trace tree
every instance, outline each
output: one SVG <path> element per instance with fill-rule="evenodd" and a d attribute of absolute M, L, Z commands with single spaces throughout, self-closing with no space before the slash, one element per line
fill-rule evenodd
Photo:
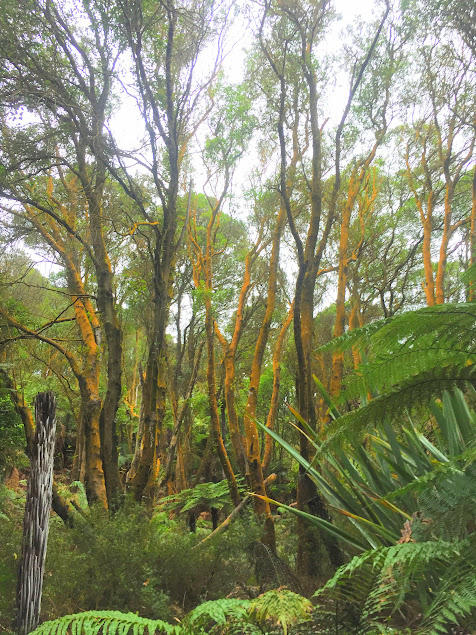
<path fill-rule="evenodd" d="M 2 87 L 3 121 L 10 113 L 29 112 L 36 122 L 25 127 L 2 126 L 2 160 L 4 171 L 0 192 L 4 198 L 34 207 L 56 220 L 89 251 L 96 272 L 97 300 L 107 348 L 107 389 L 100 415 L 102 461 L 109 501 L 113 503 L 120 489 L 115 434 L 115 417 L 121 393 L 122 355 L 122 339 L 114 298 L 113 274 L 104 239 L 104 189 L 106 180 L 105 141 L 104 133 L 111 94 L 111 80 L 117 57 L 117 47 L 111 27 L 111 8 L 104 3 L 81 3 L 69 9 L 62 9 L 48 0 L 29 0 L 28 9 L 5 2 L 2 8 L 2 25 L 9 38 L 4 39 L 0 50 L 2 74 L 5 80 Z M 88 207 L 90 249 L 83 237 L 63 219 L 58 219 L 53 210 L 41 204 L 25 187 L 25 176 L 48 172 L 57 165 L 76 174 Z M 77 31 L 76 12 L 80 14 L 91 30 Z M 35 34 L 42 32 L 44 45 L 37 41 Z"/>
<path fill-rule="evenodd" d="M 314 291 L 321 262 L 331 229 L 335 220 L 341 183 L 341 161 L 343 132 L 354 99 L 371 60 L 389 11 L 388 5 L 365 54 L 360 51 L 353 58 L 350 83 L 347 99 L 333 138 L 333 153 L 334 175 L 332 188 L 324 210 L 322 125 L 319 121 L 319 82 L 316 66 L 315 50 L 319 38 L 324 32 L 332 14 L 330 4 L 325 2 L 275 4 L 266 1 L 259 32 L 260 46 L 266 61 L 274 72 L 279 88 L 276 110 L 280 153 L 280 174 L 279 189 L 286 211 L 288 223 L 295 242 L 298 264 L 294 301 L 294 338 L 297 356 L 297 373 L 296 382 L 299 413 L 312 428 L 316 428 L 316 414 L 314 404 L 312 370 L 312 346 Z M 306 237 L 302 239 L 296 226 L 287 186 L 288 177 L 286 127 L 289 104 L 286 97 L 289 84 L 293 85 L 297 71 L 301 96 L 292 105 L 295 112 L 302 99 L 309 111 L 310 165 L 306 181 L 308 191 L 306 205 L 309 216 Z M 301 538 L 299 554 L 299 569 L 313 576 L 317 568 L 317 549 L 313 539 L 301 523 Z M 301 510 L 315 501 L 315 512 L 324 513 L 322 502 L 302 467 L 298 483 L 297 504 Z M 300 440 L 303 457 L 309 455 L 306 437 L 302 436 Z M 340 556 L 334 548 L 330 546 L 331 559 L 338 563 Z M 272 36 L 279 33 L 281 40 L 277 46 Z M 268 35 L 270 27 L 274 35 Z"/>

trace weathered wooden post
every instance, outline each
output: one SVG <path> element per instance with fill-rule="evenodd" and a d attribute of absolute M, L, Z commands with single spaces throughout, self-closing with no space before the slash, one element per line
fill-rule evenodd
<path fill-rule="evenodd" d="M 25 635 L 35 629 L 39 622 L 42 588 L 47 544 L 52 493 L 52 479 L 56 424 L 56 401 L 52 392 L 37 393 L 35 401 L 35 418 L 36 426 L 34 440 L 29 449 L 31 469 L 28 482 L 23 531 L 22 555 L 18 572 L 16 630 L 21 635 Z"/>

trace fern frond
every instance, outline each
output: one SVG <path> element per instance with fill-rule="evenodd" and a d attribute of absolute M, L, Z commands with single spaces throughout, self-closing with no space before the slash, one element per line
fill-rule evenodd
<path fill-rule="evenodd" d="M 230 598 L 223 598 L 221 599 L 204 602 L 188 613 L 182 624 L 185 633 L 195 634 L 201 632 L 210 632 L 202 629 L 209 628 L 213 625 L 224 626 L 230 620 L 242 621 L 247 616 L 250 605 L 250 600 Z"/>
<path fill-rule="evenodd" d="M 251 602 L 250 612 L 251 616 L 255 618 L 258 624 L 265 625 L 266 621 L 270 621 L 283 629 L 284 635 L 287 635 L 289 626 L 308 621 L 313 608 L 311 603 L 308 599 L 284 588 L 269 591 L 259 596 Z"/>
<path fill-rule="evenodd" d="M 440 540 L 417 543 L 405 543 L 368 551 L 353 558 L 348 564 L 341 567 L 327 584 L 316 592 L 315 598 L 344 602 L 354 607 L 359 618 L 359 632 L 370 632 L 372 626 L 379 624 L 389 624 L 393 616 L 404 604 L 408 597 L 411 601 L 418 591 L 421 596 L 422 588 L 429 599 L 426 603 L 429 607 L 422 628 L 411 630 L 416 633 L 438 632 L 429 630 L 440 620 L 441 624 L 458 623 L 458 618 L 468 614 L 476 601 L 474 590 L 476 569 L 474 562 L 468 562 L 465 555 L 470 546 L 470 541 L 449 542 Z M 462 568 L 461 589 L 455 587 L 457 570 Z"/>
<path fill-rule="evenodd" d="M 461 557 L 452 562 L 444 573 L 442 581 L 430 605 L 425 612 L 421 625 L 418 632 L 422 635 L 430 635 L 448 632 L 448 624 L 460 624 L 476 607 L 476 542 L 474 534 L 472 540 L 468 541 L 468 545 Z"/>
<path fill-rule="evenodd" d="M 62 635 L 69 632 L 73 635 L 79 635 L 83 633 L 89 635 L 95 635 L 101 632 L 105 635 L 127 635 L 131 632 L 135 635 L 151 635 L 155 634 L 178 635 L 182 629 L 160 620 L 154 620 L 143 618 L 131 613 L 122 613 L 118 611 L 88 611 L 81 613 L 64 616 L 56 620 L 45 622 L 34 631 L 32 635 Z"/>
<path fill-rule="evenodd" d="M 462 350 L 464 345 L 468 351 L 474 355 L 475 340 L 474 327 L 476 319 L 476 303 L 451 303 L 418 309 L 397 314 L 391 317 L 372 322 L 332 340 L 321 347 L 321 351 L 347 350 L 355 346 L 363 347 L 371 341 L 373 351 L 385 353 L 389 348 L 399 350 L 405 347 L 415 345 L 423 336 L 430 336 L 437 342 L 453 344 L 459 342 Z"/>
<path fill-rule="evenodd" d="M 365 431 L 380 425 L 383 421 L 402 416 L 402 409 L 410 409 L 413 404 L 428 405 L 434 397 L 440 396 L 445 390 L 450 390 L 456 387 L 464 388 L 467 383 L 476 381 L 476 364 L 469 366 L 462 366 L 456 365 L 442 366 L 412 376 L 393 387 L 387 392 L 376 397 L 367 404 L 354 411 L 345 414 L 335 421 L 331 422 L 327 425 L 328 437 L 321 450 L 325 450 L 340 446 L 349 441 L 357 442 Z"/>
<path fill-rule="evenodd" d="M 429 394 L 426 387 L 433 381 L 435 385 L 432 394 L 438 394 L 442 389 L 449 388 L 453 379 L 455 385 L 462 384 L 458 370 L 468 365 L 476 366 L 476 303 L 448 304 L 411 311 L 372 323 L 354 331 L 349 332 L 325 345 L 321 350 L 344 350 L 353 347 L 369 351 L 357 372 L 346 378 L 345 387 L 341 394 L 341 402 L 352 400 L 370 391 L 374 396 L 388 394 L 387 405 L 393 408 L 392 412 L 401 412 L 402 408 L 411 404 L 415 393 Z M 397 399 L 391 400 L 396 385 L 400 386 L 400 404 Z M 413 381 L 417 391 L 406 391 Z"/>

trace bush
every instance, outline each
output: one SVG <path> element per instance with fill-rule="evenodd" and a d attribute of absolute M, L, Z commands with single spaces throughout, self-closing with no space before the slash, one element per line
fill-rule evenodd
<path fill-rule="evenodd" d="M 198 530 L 196 534 L 181 530 L 179 522 L 164 519 L 164 514 L 159 514 L 153 519 L 156 529 L 156 563 L 161 572 L 163 588 L 174 603 L 186 611 L 206 599 L 214 599 L 228 595 L 237 587 L 244 586 L 253 581 L 252 546 L 259 536 L 260 530 L 253 518 L 247 516 L 234 522 L 226 532 L 214 538 L 198 548 L 196 544 L 209 533 L 204 530 Z"/>
<path fill-rule="evenodd" d="M 63 614 L 92 609 L 104 609 L 140 612 L 142 616 L 166 619 L 168 615 L 168 599 L 161 589 L 161 572 L 154 566 L 155 538 L 151 524 L 140 506 L 128 504 L 112 518 L 101 508 L 92 508 L 88 521 L 78 521 L 72 530 L 65 527 L 57 516 L 51 519 L 42 608 L 43 620 Z"/>
<path fill-rule="evenodd" d="M 16 582 L 16 573 L 18 561 L 21 551 L 22 523 L 24 504 L 24 498 L 4 486 L 0 485 L 0 631 L 9 631 L 12 621 L 15 602 Z"/>
<path fill-rule="evenodd" d="M 25 464 L 25 457 L 23 451 L 25 444 L 25 438 L 21 421 L 14 409 L 13 405 L 7 391 L 0 387 L 0 481 L 1 483 L 7 473 L 12 467 Z"/>

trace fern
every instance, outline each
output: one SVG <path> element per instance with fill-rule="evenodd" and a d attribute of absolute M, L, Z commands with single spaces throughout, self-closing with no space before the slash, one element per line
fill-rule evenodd
<path fill-rule="evenodd" d="M 284 635 L 287 635 L 289 626 L 308 621 L 313 608 L 311 602 L 307 599 L 285 588 L 281 588 L 275 590 L 269 591 L 261 595 L 251 602 L 251 616 L 255 618 L 258 624 L 263 625 L 268 621 L 282 628 Z"/>
<path fill-rule="evenodd" d="M 100 633 L 104 635 L 151 635 L 155 634 L 178 635 L 196 635 L 208 633 L 233 633 L 237 635 L 262 633 L 262 627 L 269 621 L 274 625 L 281 628 L 286 635 L 289 626 L 309 620 L 313 605 L 309 600 L 286 589 L 282 588 L 264 593 L 254 600 L 236 599 L 227 598 L 204 602 L 187 614 L 180 624 L 172 625 L 160 620 L 145 619 L 134 614 L 115 611 L 91 611 L 63 617 L 43 624 L 34 631 L 32 635 L 64 635 L 69 632 L 73 635 L 95 635 Z"/>
<path fill-rule="evenodd" d="M 213 626 L 217 626 L 222 627 L 230 621 L 246 622 L 250 601 L 241 599 L 224 598 L 216 600 L 204 602 L 190 612 L 182 622 L 183 632 L 192 635 L 203 632 L 208 633 Z"/>
<path fill-rule="evenodd" d="M 73 635 L 94 635 L 102 632 L 103 635 L 127 635 L 131 633 L 135 635 L 146 635 L 158 634 L 177 635 L 182 632 L 181 628 L 169 624 L 161 620 L 154 620 L 143 618 L 131 613 L 122 613 L 118 611 L 89 611 L 73 615 L 68 615 L 53 621 L 46 622 L 33 631 L 34 635 L 64 635 L 69 632 Z"/>
<path fill-rule="evenodd" d="M 161 499 L 160 504 L 161 511 L 174 511 L 183 513 L 197 507 L 202 506 L 214 507 L 220 510 L 229 505 L 230 501 L 228 485 L 226 479 L 216 483 L 212 482 L 201 483 L 192 488 L 185 489 L 175 494 L 170 495 Z M 242 492 L 242 488 L 243 478 L 239 478 L 238 483 Z"/>
<path fill-rule="evenodd" d="M 440 540 L 417 543 L 406 543 L 364 552 L 339 569 L 330 581 L 314 595 L 322 607 L 322 599 L 344 602 L 354 608 L 357 619 L 358 632 L 366 633 L 378 626 L 390 626 L 398 611 L 404 608 L 406 617 L 410 617 L 414 598 L 419 597 L 419 607 L 428 607 L 419 618 L 420 625 L 412 628 L 412 632 L 425 634 L 445 632 L 449 623 L 458 624 L 476 605 L 476 565 L 472 541 L 449 542 Z M 468 557 L 468 550 L 472 550 L 472 556 Z"/>
<path fill-rule="evenodd" d="M 351 412 L 345 414 L 335 421 L 329 423 L 327 428 L 328 436 L 323 448 L 328 449 L 344 445 L 348 441 L 358 441 L 366 431 L 386 420 L 402 416 L 402 410 L 410 410 L 413 404 L 420 406 L 429 405 L 435 396 L 440 396 L 444 390 L 450 390 L 457 386 L 464 387 L 470 382 L 476 382 L 476 364 L 468 366 L 442 365 L 429 371 L 413 375 L 404 381 L 394 386 L 386 392 L 373 398 L 369 403 Z"/>
<path fill-rule="evenodd" d="M 396 315 L 349 332 L 325 345 L 321 350 L 345 350 L 353 346 L 365 350 L 370 346 L 371 352 L 356 373 L 345 379 L 346 387 L 341 396 L 342 401 L 358 398 L 370 391 L 375 398 L 367 405 L 340 418 L 339 423 L 329 426 L 333 437 L 331 443 L 339 443 L 348 431 L 355 434 L 389 416 L 397 417 L 406 409 L 429 402 L 434 397 L 456 386 L 463 386 L 476 380 L 476 303 L 464 303 L 428 307 Z M 341 425 L 346 429 L 343 436 Z"/>

